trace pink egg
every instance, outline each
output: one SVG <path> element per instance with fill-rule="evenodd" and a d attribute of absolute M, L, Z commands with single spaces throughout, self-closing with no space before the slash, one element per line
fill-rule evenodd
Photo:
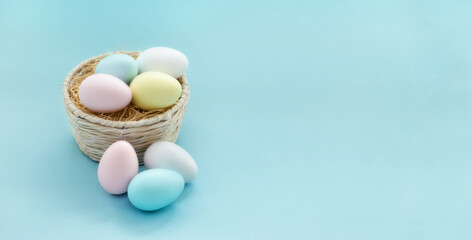
<path fill-rule="evenodd" d="M 126 83 L 114 76 L 106 74 L 93 74 L 85 79 L 81 84 L 78 91 L 80 101 L 85 107 L 91 111 L 101 113 L 111 113 L 125 108 L 130 102 L 132 98 L 132 94 L 130 89 Z"/>
<path fill-rule="evenodd" d="M 135 151 L 132 145 L 125 141 L 118 141 L 111 145 L 104 153 L 99 163 L 98 170 L 98 178 L 101 185 L 106 191 L 112 194 L 121 194 L 126 192 L 130 182 L 138 173 L 138 159 Z"/>

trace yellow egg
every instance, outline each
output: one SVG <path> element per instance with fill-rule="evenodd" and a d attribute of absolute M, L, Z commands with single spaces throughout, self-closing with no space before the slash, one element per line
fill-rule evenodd
<path fill-rule="evenodd" d="M 132 93 L 132 103 L 141 109 L 147 111 L 161 109 L 173 105 L 179 98 L 182 92 L 182 87 L 178 80 L 167 74 L 159 72 L 144 72 L 133 79 L 129 86 Z"/>

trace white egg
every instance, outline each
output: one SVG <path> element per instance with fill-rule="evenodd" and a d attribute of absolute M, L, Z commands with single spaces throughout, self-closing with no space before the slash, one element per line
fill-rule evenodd
<path fill-rule="evenodd" d="M 151 71 L 163 72 L 172 76 L 175 78 L 179 78 L 180 76 L 184 74 L 188 66 L 188 60 L 186 56 L 181 52 L 177 50 L 171 48 L 163 47 L 153 47 L 155 48 L 150 48 L 140 53 L 136 60 L 138 64 L 140 73 Z"/>
<path fill-rule="evenodd" d="M 146 167 L 150 169 L 155 168 L 162 168 L 172 170 L 177 172 L 183 176 L 185 182 L 190 182 L 197 176 L 198 170 L 197 166 L 194 160 L 189 153 L 179 146 L 174 143 L 165 141 L 161 141 L 153 144 L 145 151 L 144 158 L 144 163 Z"/>

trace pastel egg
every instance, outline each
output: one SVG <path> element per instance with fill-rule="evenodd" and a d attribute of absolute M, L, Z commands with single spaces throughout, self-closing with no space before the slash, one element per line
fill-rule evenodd
<path fill-rule="evenodd" d="M 106 191 L 112 194 L 121 194 L 126 192 L 130 182 L 138 173 L 138 159 L 135 151 L 132 145 L 125 141 L 118 141 L 111 145 L 104 153 L 99 163 L 98 170 L 98 178 L 101 185 Z"/>
<path fill-rule="evenodd" d="M 161 109 L 173 105 L 179 98 L 182 92 L 182 86 L 175 78 L 167 74 L 159 72 L 146 72 L 139 75 L 131 81 L 130 87 L 132 94 L 132 102 L 138 107 L 143 110 L 148 110 L 146 111 Z"/>
<path fill-rule="evenodd" d="M 137 76 L 139 72 L 138 64 L 134 58 L 126 54 L 113 54 L 108 56 L 104 58 L 96 65 L 95 69 L 95 73 L 103 73 L 111 75 L 116 77 L 120 79 L 126 83 L 129 84 L 133 78 Z"/>
<path fill-rule="evenodd" d="M 169 169 L 177 172 L 183 176 L 185 182 L 190 182 L 197 176 L 198 170 L 197 166 L 194 160 L 188 152 L 181 147 L 174 143 L 165 141 L 161 141 L 153 144 L 146 149 L 144 156 L 144 163 L 147 168 L 151 169 L 156 168 L 160 168 Z"/>
<path fill-rule="evenodd" d="M 111 113 L 125 108 L 130 102 L 132 98 L 132 94 L 130 88 L 121 80 L 112 75 L 104 74 L 94 74 L 84 79 L 79 88 L 78 93 L 80 101 L 85 107 L 91 111 L 101 113 Z"/>
<path fill-rule="evenodd" d="M 188 60 L 186 56 L 181 52 L 177 50 L 171 48 L 163 47 L 153 47 L 155 48 L 150 48 L 140 53 L 136 60 L 139 66 L 139 69 L 141 73 L 150 71 L 154 71 L 166 73 L 176 78 L 177 78 L 184 74 L 188 66 Z"/>
<path fill-rule="evenodd" d="M 152 211 L 157 210 L 166 206 L 173 202 L 182 192 L 185 184 L 182 176 L 174 171 L 166 169 L 149 169 L 151 170 L 146 170 L 138 174 L 130 183 L 128 187 L 128 197 L 131 203 L 137 208 L 146 211 Z"/>

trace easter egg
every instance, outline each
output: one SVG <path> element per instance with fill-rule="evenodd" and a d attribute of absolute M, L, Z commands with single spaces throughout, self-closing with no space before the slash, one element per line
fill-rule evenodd
<path fill-rule="evenodd" d="M 135 151 L 132 145 L 125 141 L 119 141 L 112 144 L 104 153 L 99 163 L 98 170 L 98 178 L 101 185 L 106 191 L 112 194 L 121 194 L 126 192 L 130 182 L 138 173 L 138 159 Z"/>
<path fill-rule="evenodd" d="M 139 66 L 139 70 L 141 73 L 150 71 L 154 71 L 166 73 L 176 78 L 177 78 L 184 74 L 188 66 L 188 59 L 184 54 L 177 50 L 171 48 L 163 47 L 153 47 L 155 48 L 150 48 L 140 53 L 136 60 Z"/>
<path fill-rule="evenodd" d="M 190 182 L 197 176 L 198 170 L 197 166 L 194 160 L 188 152 L 181 147 L 174 143 L 165 141 L 161 141 L 153 144 L 146 149 L 144 156 L 144 163 L 147 168 L 151 169 L 156 168 L 160 168 L 169 169 L 177 172 L 183 176 L 185 182 Z"/>
<path fill-rule="evenodd" d="M 175 78 L 167 74 L 159 72 L 146 72 L 140 74 L 132 80 L 130 87 L 132 94 L 132 102 L 138 107 L 143 110 L 148 110 L 146 111 L 161 109 L 173 105 L 179 98 L 182 92 L 182 86 Z"/>
<path fill-rule="evenodd" d="M 130 102 L 132 98 L 132 94 L 130 88 L 121 80 L 114 76 L 106 74 L 94 74 L 84 79 L 79 88 L 78 93 L 80 101 L 85 107 L 91 111 L 101 113 L 111 113 L 125 108 Z"/>
<path fill-rule="evenodd" d="M 95 69 L 95 73 L 103 73 L 111 75 L 116 77 L 120 79 L 126 83 L 129 84 L 134 77 L 138 75 L 139 71 L 138 64 L 134 58 L 126 54 L 113 54 L 108 56 L 104 58 L 96 65 Z"/>
<path fill-rule="evenodd" d="M 138 174 L 130 183 L 128 187 L 128 197 L 131 203 L 137 208 L 146 211 L 152 211 L 157 210 L 166 206 L 173 202 L 181 193 L 185 185 L 183 177 L 181 175 L 174 171 L 166 169 L 149 169 L 151 170 L 146 170 Z"/>

